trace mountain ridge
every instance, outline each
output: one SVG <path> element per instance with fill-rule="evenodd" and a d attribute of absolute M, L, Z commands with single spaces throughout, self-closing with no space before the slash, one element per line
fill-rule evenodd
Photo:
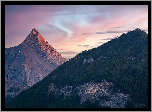
<path fill-rule="evenodd" d="M 27 90 L 22 92 L 6 105 L 6 107 L 11 108 L 148 108 L 148 66 L 148 34 L 143 31 L 139 29 L 137 29 L 124 34 L 119 37 L 111 40 L 96 48 L 87 51 L 83 51 L 71 59 L 60 66 L 48 75 L 42 80 Z M 18 103 L 24 98 L 24 102 Z"/>

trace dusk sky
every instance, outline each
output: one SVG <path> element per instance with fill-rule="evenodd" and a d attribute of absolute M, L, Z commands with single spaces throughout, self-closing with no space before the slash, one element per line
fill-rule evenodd
<path fill-rule="evenodd" d="M 40 5 L 6 5 L 5 8 L 5 47 L 7 48 L 19 45 L 22 41 L 26 38 L 33 28 L 37 29 L 45 40 L 57 50 L 63 57 L 67 58 L 71 58 L 82 51 L 94 48 L 120 35 L 136 28 L 140 28 L 148 33 L 148 5 L 44 5 L 46 6 Z"/>

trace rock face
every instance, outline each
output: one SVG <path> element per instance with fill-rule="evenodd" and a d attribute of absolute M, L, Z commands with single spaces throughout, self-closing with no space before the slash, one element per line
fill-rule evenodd
<path fill-rule="evenodd" d="M 36 29 L 32 29 L 31 33 L 30 33 L 22 43 L 17 46 L 12 47 L 10 48 L 6 48 L 5 51 L 5 95 L 6 101 L 8 101 L 13 97 L 20 93 L 22 91 L 32 86 L 36 83 L 43 79 L 46 76 L 60 65 L 64 63 L 67 60 L 64 58 L 50 45 L 48 43 L 40 34 Z"/>
<path fill-rule="evenodd" d="M 72 96 L 76 95 L 80 97 L 80 104 L 82 104 L 88 101 L 90 101 L 90 103 L 94 103 L 97 102 L 98 107 L 103 108 L 103 107 L 116 108 L 125 108 L 125 105 L 130 99 L 128 94 L 125 94 L 119 91 L 113 91 L 113 84 L 112 82 L 108 82 L 105 80 L 104 80 L 100 83 L 96 83 L 95 81 L 91 81 L 86 83 L 84 83 L 76 87 L 71 86 L 67 85 L 64 87 L 57 88 L 53 83 L 50 84 L 48 90 L 47 94 L 53 93 L 56 97 L 62 95 L 63 95 L 65 100 Z"/>

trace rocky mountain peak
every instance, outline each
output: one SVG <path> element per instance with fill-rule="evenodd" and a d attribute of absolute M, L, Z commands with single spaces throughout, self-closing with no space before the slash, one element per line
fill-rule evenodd
<path fill-rule="evenodd" d="M 146 35 L 146 32 L 145 31 L 140 29 L 141 28 L 137 28 L 132 31 L 129 32 L 137 33 L 142 34 L 140 33 L 145 33 Z"/>
<path fill-rule="evenodd" d="M 31 37 L 36 37 L 36 39 L 37 39 L 39 43 L 41 43 L 45 42 L 45 40 L 38 31 L 34 28 L 33 28 L 30 34 Z"/>
<path fill-rule="evenodd" d="M 7 99 L 11 99 L 9 98 L 13 97 L 19 93 L 23 90 L 34 85 L 36 83 L 41 80 L 55 69 L 66 61 L 66 59 L 64 58 L 47 42 L 35 28 L 33 28 L 29 35 L 26 38 L 22 43 L 17 46 L 16 46 L 6 49 L 5 50 L 5 75 L 6 81 L 5 79 L 6 95 Z"/>
<path fill-rule="evenodd" d="M 137 31 L 141 31 L 142 30 L 138 28 L 134 29 Z"/>
<path fill-rule="evenodd" d="M 56 64 L 59 65 L 66 61 L 67 60 L 60 55 L 62 54 L 60 54 L 55 50 L 57 49 L 55 49 L 46 41 L 45 40 L 38 31 L 34 28 L 33 28 L 31 32 L 21 44 L 22 45 L 25 47 L 27 47 L 35 51 L 39 54 L 42 55 L 43 59 L 44 58 L 48 57 L 46 58 L 49 60 L 55 61 Z M 55 55 L 55 57 L 59 57 L 56 59 L 52 60 L 52 56 Z M 57 59 L 59 58 L 60 60 Z"/>
<path fill-rule="evenodd" d="M 36 44 L 34 45 L 41 44 L 45 43 L 45 40 L 38 31 L 37 31 L 34 27 L 28 36 L 27 36 L 25 40 L 20 44 L 24 45 L 28 46 L 27 45 L 31 46 L 31 44 Z"/>
<path fill-rule="evenodd" d="M 34 28 L 33 28 L 31 32 L 32 33 L 36 34 L 37 33 L 39 32 Z"/>

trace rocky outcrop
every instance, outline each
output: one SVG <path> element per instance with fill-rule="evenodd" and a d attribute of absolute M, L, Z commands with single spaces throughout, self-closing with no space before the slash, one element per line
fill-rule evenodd
<path fill-rule="evenodd" d="M 76 87 L 75 87 L 68 85 L 59 88 L 57 87 L 52 83 L 50 85 L 48 89 L 48 96 L 51 93 L 53 93 L 55 96 L 64 95 L 65 100 L 66 98 L 71 96 L 76 95 L 80 97 L 80 104 L 82 104 L 88 101 L 92 103 L 98 102 L 98 104 L 97 105 L 102 108 L 104 107 L 115 108 L 125 108 L 126 103 L 130 100 L 130 96 L 119 91 L 114 91 L 113 88 L 113 84 L 112 82 L 108 82 L 105 80 L 104 80 L 99 83 L 92 81 L 85 83 Z"/>

